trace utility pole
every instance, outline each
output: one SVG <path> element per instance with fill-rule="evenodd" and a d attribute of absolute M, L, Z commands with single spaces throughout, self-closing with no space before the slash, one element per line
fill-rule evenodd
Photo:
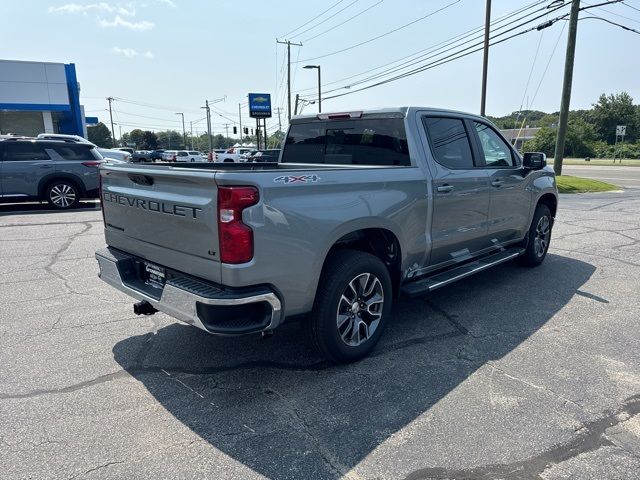
<path fill-rule="evenodd" d="M 205 109 L 206 111 L 207 128 L 208 136 L 209 153 L 213 152 L 212 151 L 212 139 L 211 130 L 210 111 L 209 102 L 207 99 L 205 102 L 205 107 L 200 107 Z"/>
<path fill-rule="evenodd" d="M 184 148 L 186 149 L 187 147 L 186 134 L 184 117 L 184 113 L 180 112 L 177 112 L 176 115 L 181 115 L 182 119 L 183 134 L 183 138 Z"/>
<path fill-rule="evenodd" d="M 115 141 L 115 136 L 113 120 L 112 111 L 112 102 L 114 99 L 113 97 L 109 97 L 107 98 L 109 105 L 110 121 L 111 125 L 112 141 L 112 146 L 114 147 L 116 146 Z"/>
<path fill-rule="evenodd" d="M 294 114 L 297 115 L 298 111 L 299 98 L 299 94 L 296 94 L 295 107 Z M 290 117 L 289 118 L 290 120 Z"/>
<path fill-rule="evenodd" d="M 225 123 L 226 137 L 229 138 L 229 128 L 228 130 L 229 124 L 227 123 Z"/>
<path fill-rule="evenodd" d="M 485 26 L 484 39 L 484 46 L 483 69 L 482 81 L 481 104 L 480 115 L 485 117 L 486 101 L 487 80 L 488 72 L 489 39 L 490 32 L 491 10 L 491 0 L 486 0 Z"/>
<path fill-rule="evenodd" d="M 242 147 L 243 143 L 243 137 L 242 122 L 242 118 L 241 105 L 240 103 L 238 104 L 239 116 L 240 135 L 240 144 Z"/>
<path fill-rule="evenodd" d="M 288 118 L 290 119 L 292 114 L 291 103 L 291 45 L 299 46 L 301 47 L 303 43 L 295 43 L 288 40 L 283 41 L 275 40 L 280 44 L 287 44 L 287 82 L 288 104 Z"/>
<path fill-rule="evenodd" d="M 580 0 L 572 0 L 569 24 L 563 86 L 561 101 L 560 115 L 554 161 L 554 170 L 556 175 L 560 176 L 562 173 L 562 166 L 564 150 L 565 145 L 571 94 L 577 30 L 578 18 L 580 7 Z"/>
<path fill-rule="evenodd" d="M 193 123 L 194 122 L 190 121 L 190 128 L 191 146 L 191 150 L 194 150 L 193 135 Z"/>

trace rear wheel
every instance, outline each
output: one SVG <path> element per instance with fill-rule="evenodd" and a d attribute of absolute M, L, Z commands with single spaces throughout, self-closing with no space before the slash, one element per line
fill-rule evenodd
<path fill-rule="evenodd" d="M 78 205 L 80 198 L 80 190 L 74 182 L 64 179 L 52 181 L 45 190 L 46 199 L 51 206 L 57 209 L 70 209 L 75 207 Z"/>
<path fill-rule="evenodd" d="M 528 235 L 528 240 L 525 252 L 518 260 L 522 265 L 531 267 L 540 265 L 545 258 L 549 247 L 553 222 L 550 210 L 545 204 L 538 204 L 535 211 Z"/>
<path fill-rule="evenodd" d="M 309 336 L 313 344 L 320 354 L 334 363 L 343 363 L 352 362 L 364 357 L 373 349 L 379 340 L 390 315 L 392 304 L 392 284 L 388 270 L 381 260 L 371 254 L 352 250 L 343 250 L 335 253 L 328 259 L 321 278 L 316 297 L 312 314 L 307 326 Z"/>

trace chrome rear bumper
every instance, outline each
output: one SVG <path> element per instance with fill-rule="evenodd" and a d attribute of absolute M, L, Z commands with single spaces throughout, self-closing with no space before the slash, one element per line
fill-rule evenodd
<path fill-rule="evenodd" d="M 176 275 L 167 280 L 163 288 L 148 288 L 135 274 L 134 262 L 141 262 L 138 258 L 113 248 L 108 247 L 95 253 L 100 269 L 99 277 L 108 284 L 136 299 L 149 302 L 154 308 L 179 320 L 197 327 L 210 333 L 228 335 L 252 333 L 275 329 L 281 322 L 281 302 L 275 293 L 265 288 L 251 289 L 228 289 L 192 277 Z"/>

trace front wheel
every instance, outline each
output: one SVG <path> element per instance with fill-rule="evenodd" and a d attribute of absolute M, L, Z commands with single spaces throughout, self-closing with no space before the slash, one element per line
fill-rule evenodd
<path fill-rule="evenodd" d="M 80 192 L 75 183 L 65 179 L 63 179 L 54 181 L 48 185 L 45 192 L 48 203 L 53 207 L 60 210 L 73 208 L 78 205 L 80 198 Z"/>
<path fill-rule="evenodd" d="M 526 249 L 523 255 L 519 259 L 520 264 L 531 267 L 537 266 L 541 264 L 545 258 L 549 247 L 553 222 L 553 218 L 549 209 L 545 204 L 538 204 L 535 211 L 528 235 L 528 240 Z"/>
<path fill-rule="evenodd" d="M 371 254 L 352 250 L 343 250 L 335 253 L 328 258 L 321 277 L 311 317 L 308 321 L 308 332 L 312 342 L 319 353 L 332 362 L 337 363 L 353 362 L 366 356 L 375 346 L 379 340 L 389 317 L 392 306 L 392 283 L 388 270 L 382 261 Z"/>

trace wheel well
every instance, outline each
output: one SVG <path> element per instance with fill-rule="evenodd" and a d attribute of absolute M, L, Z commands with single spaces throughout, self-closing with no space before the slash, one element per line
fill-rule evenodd
<path fill-rule="evenodd" d="M 82 197 L 86 194 L 82 182 L 70 176 L 56 176 L 45 179 L 41 184 L 39 190 L 39 197 L 43 198 L 45 194 L 48 187 L 53 183 L 60 180 L 65 180 L 73 184 L 77 187 L 80 194 Z"/>
<path fill-rule="evenodd" d="M 555 218 L 557 209 L 557 201 L 556 197 L 552 194 L 550 193 L 546 193 L 548 194 L 544 194 L 538 201 L 538 204 L 542 204 L 546 205 L 549 209 L 553 217 Z"/>
<path fill-rule="evenodd" d="M 327 259 L 334 251 L 348 249 L 357 250 L 369 253 L 379 258 L 385 265 L 389 271 L 392 281 L 395 295 L 399 294 L 399 289 L 401 278 L 401 255 L 400 244 L 394 233 L 389 230 L 381 228 L 371 228 L 358 230 L 345 235 L 336 241 L 327 254 Z"/>

